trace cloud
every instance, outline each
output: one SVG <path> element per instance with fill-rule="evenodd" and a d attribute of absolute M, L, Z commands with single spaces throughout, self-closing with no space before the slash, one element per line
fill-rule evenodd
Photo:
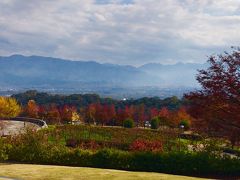
<path fill-rule="evenodd" d="M 60 0 L 56 1 L 46 0 L 37 1 L 33 0 L 17 1 L 19 0 L 0 0 L 0 54 L 5 55 L 16 54 L 52 56 L 77 60 L 95 60 L 101 62 L 138 65 L 150 62 L 170 63 L 179 62 L 204 62 L 207 56 L 227 49 L 231 46 L 235 46 L 239 45 L 240 39 L 239 28 L 240 30 L 240 0 L 234 0 L 136 0 Z"/>

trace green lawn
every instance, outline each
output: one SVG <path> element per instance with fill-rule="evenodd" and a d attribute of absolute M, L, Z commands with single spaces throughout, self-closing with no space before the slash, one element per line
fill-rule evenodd
<path fill-rule="evenodd" d="M 171 175 L 156 173 L 136 172 L 132 172 L 115 170 L 104 169 L 75 167 L 40 165 L 16 164 L 12 164 L 0 163 L 0 180 L 5 179 L 2 177 L 14 178 L 12 179 L 31 180 L 55 180 L 53 179 L 62 180 L 71 180 L 75 179 L 80 180 L 106 180 L 104 179 L 111 180 L 146 180 L 173 179 L 182 180 L 199 179 L 201 178 L 195 178 L 183 176 L 179 176 Z"/>

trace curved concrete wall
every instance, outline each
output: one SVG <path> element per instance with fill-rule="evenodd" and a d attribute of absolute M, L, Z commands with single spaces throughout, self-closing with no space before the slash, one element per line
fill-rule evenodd
<path fill-rule="evenodd" d="M 3 119 L 5 120 L 16 121 L 29 122 L 37 125 L 41 127 L 42 128 L 48 127 L 45 121 L 44 121 L 40 119 L 31 118 L 23 117 L 14 117 L 16 118 Z"/>

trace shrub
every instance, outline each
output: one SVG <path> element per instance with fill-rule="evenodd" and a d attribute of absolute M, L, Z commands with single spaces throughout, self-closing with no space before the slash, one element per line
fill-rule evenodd
<path fill-rule="evenodd" d="M 127 169 L 131 167 L 130 165 L 131 159 L 131 155 L 129 152 L 117 150 L 115 149 L 104 149 L 97 151 L 93 156 L 93 161 L 94 167 L 105 168 L 123 169 Z"/>
<path fill-rule="evenodd" d="M 160 120 L 159 117 L 154 117 L 151 121 L 151 128 L 154 129 L 158 129 L 160 124 Z"/>
<path fill-rule="evenodd" d="M 11 145 L 7 143 L 4 143 L 3 139 L 0 138 L 0 161 L 7 160 L 8 158 L 8 152 L 11 147 Z"/>
<path fill-rule="evenodd" d="M 132 151 L 146 151 L 157 152 L 161 152 L 163 151 L 163 147 L 162 142 L 158 141 L 151 141 L 141 140 L 137 140 L 135 141 L 130 145 L 129 149 Z"/>
<path fill-rule="evenodd" d="M 190 122 L 187 120 L 182 120 L 179 124 L 179 126 L 184 126 L 184 130 L 188 130 L 190 127 Z"/>
<path fill-rule="evenodd" d="M 74 148 L 78 146 L 79 142 L 75 139 L 67 139 L 66 142 L 66 146 L 69 147 L 70 147 Z"/>
<path fill-rule="evenodd" d="M 82 141 L 79 143 L 79 147 L 82 149 L 85 149 L 96 150 L 100 148 L 100 143 L 97 142 L 93 140 L 88 140 L 86 141 Z"/>
<path fill-rule="evenodd" d="M 128 128 L 133 128 L 134 126 L 134 121 L 131 119 L 126 119 L 125 121 L 124 119 L 123 126 L 123 127 Z"/>

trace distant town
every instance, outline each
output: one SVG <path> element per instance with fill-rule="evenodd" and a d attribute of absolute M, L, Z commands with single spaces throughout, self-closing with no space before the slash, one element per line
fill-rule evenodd
<path fill-rule="evenodd" d="M 176 88 L 166 87 L 162 88 L 160 87 L 146 86 L 148 87 L 122 88 L 118 87 L 114 88 L 96 88 L 95 90 L 91 89 L 84 88 L 80 89 L 68 88 L 58 88 L 60 89 L 54 88 L 41 88 L 37 87 L 27 88 L 0 88 L 0 96 L 11 96 L 11 95 L 23 92 L 30 90 L 37 90 L 42 92 L 46 92 L 52 94 L 67 94 L 65 95 L 72 94 L 98 94 L 103 97 L 109 97 L 117 99 L 135 99 L 143 97 L 154 97 L 165 98 L 169 97 L 176 96 L 179 98 L 182 98 L 183 94 L 187 93 L 194 89 L 195 88 L 189 87 L 174 87 Z"/>

